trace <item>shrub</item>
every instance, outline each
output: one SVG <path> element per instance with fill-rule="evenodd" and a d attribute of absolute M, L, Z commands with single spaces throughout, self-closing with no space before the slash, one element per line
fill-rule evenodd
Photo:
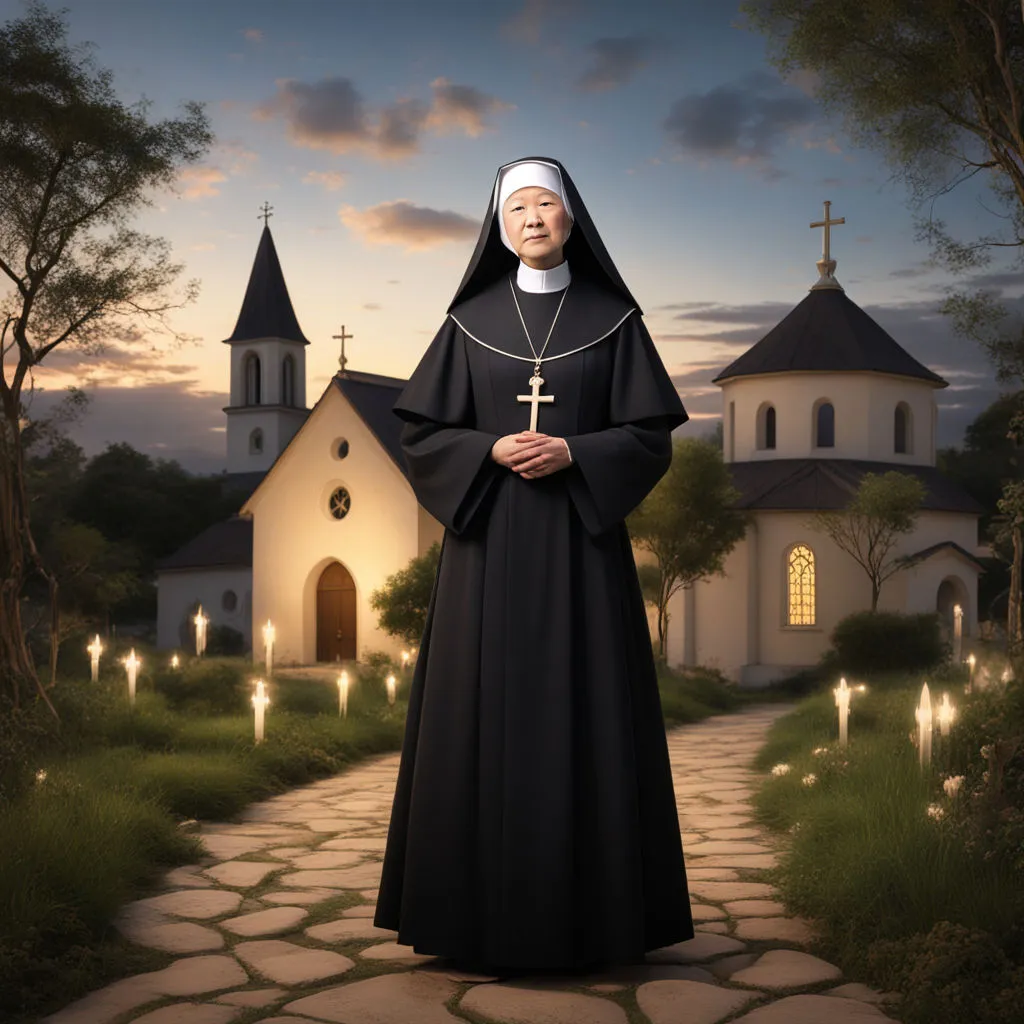
<path fill-rule="evenodd" d="M 863 611 L 847 616 L 836 625 L 830 637 L 836 654 L 828 657 L 846 673 L 867 674 L 890 671 L 919 671 L 938 665 L 945 658 L 946 648 L 942 641 L 938 616 L 933 613 L 910 614 Z"/>
<path fill-rule="evenodd" d="M 226 659 L 192 659 L 185 662 L 179 670 L 162 667 L 152 675 L 155 690 L 164 696 L 172 709 L 179 710 L 187 705 L 190 712 L 214 714 L 248 712 L 251 689 L 249 678 L 251 674 L 240 662 Z"/>
<path fill-rule="evenodd" d="M 222 624 L 214 624 L 208 629 L 207 642 L 205 655 L 211 657 L 239 657 L 244 655 L 248 649 L 243 633 L 229 626 Z"/>

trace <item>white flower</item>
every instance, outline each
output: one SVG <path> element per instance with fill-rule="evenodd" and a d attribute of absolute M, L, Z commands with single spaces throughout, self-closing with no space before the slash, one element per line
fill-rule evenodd
<path fill-rule="evenodd" d="M 46 769 L 38 769 L 35 774 L 35 778 L 36 782 L 40 784 L 46 780 L 48 774 Z"/>
<path fill-rule="evenodd" d="M 774 766 L 771 771 L 773 776 L 779 777 L 788 774 L 791 769 L 789 764 L 783 763 L 779 763 Z"/>
<path fill-rule="evenodd" d="M 985 771 L 982 775 L 982 780 L 983 784 L 987 785 L 989 781 L 990 775 L 989 771 Z"/>
<path fill-rule="evenodd" d="M 941 820 L 945 814 L 945 810 L 937 804 L 930 804 L 927 809 L 928 816 L 936 820 Z"/>
<path fill-rule="evenodd" d="M 795 834 L 800 831 L 801 827 L 801 823 L 796 821 L 790 828 L 790 833 Z"/>
<path fill-rule="evenodd" d="M 980 748 L 980 754 L 983 758 L 988 759 L 992 756 L 993 750 L 994 749 L 992 744 L 986 744 Z"/>
<path fill-rule="evenodd" d="M 815 756 L 820 756 L 828 752 L 826 747 L 817 747 L 811 752 Z"/>
<path fill-rule="evenodd" d="M 811 786 L 815 784 L 817 780 L 817 776 L 813 773 L 809 773 L 803 776 L 802 781 L 803 785 L 807 786 Z"/>
<path fill-rule="evenodd" d="M 951 798 L 955 797 L 958 793 L 964 780 L 964 775 L 952 776 L 946 778 L 943 783 L 944 790 L 947 796 Z"/>

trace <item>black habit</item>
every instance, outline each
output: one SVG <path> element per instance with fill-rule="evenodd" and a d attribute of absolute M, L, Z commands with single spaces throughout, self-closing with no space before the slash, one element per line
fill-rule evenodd
<path fill-rule="evenodd" d="M 407 723 L 374 923 L 397 931 L 399 943 L 464 962 L 513 969 L 579 969 L 640 960 L 645 951 L 694 937 L 671 771 L 646 614 L 624 518 L 654 486 L 671 464 L 671 430 L 688 418 L 630 295 L 603 280 L 578 274 L 574 272 L 544 358 L 541 393 L 556 399 L 539 407 L 538 431 L 567 439 L 573 464 L 545 477 L 525 479 L 489 457 L 495 440 L 528 428 L 531 408 L 516 397 L 529 394 L 534 362 L 513 300 L 514 270 L 456 303 L 393 408 L 404 421 L 402 443 L 417 499 L 445 528 L 440 560 L 411 685 Z M 515 290 L 538 352 L 563 294 L 526 294 Z M 573 189 L 574 235 L 580 224 L 581 201 Z"/>

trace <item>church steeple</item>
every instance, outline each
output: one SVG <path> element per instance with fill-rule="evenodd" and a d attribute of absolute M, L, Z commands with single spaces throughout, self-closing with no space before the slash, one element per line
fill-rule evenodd
<path fill-rule="evenodd" d="M 269 226 L 265 223 L 239 316 L 234 331 L 224 343 L 233 344 L 263 338 L 276 338 L 306 345 L 310 344 L 302 332 L 293 309 Z"/>
<path fill-rule="evenodd" d="M 260 215 L 265 223 L 235 329 L 225 343 L 231 347 L 230 404 L 224 410 L 227 415 L 227 460 L 229 473 L 265 471 L 281 453 L 307 417 L 305 347 L 310 344 L 301 331 L 287 289 L 278 256 L 266 221 L 270 215 L 268 204 Z"/>

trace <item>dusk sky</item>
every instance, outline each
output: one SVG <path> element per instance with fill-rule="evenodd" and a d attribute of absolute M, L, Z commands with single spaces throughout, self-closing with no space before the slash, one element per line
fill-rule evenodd
<path fill-rule="evenodd" d="M 97 356 L 58 350 L 37 373 L 39 410 L 70 383 L 86 384 L 94 403 L 74 434 L 90 456 L 117 440 L 203 473 L 223 469 L 230 335 L 235 324 L 262 226 L 257 212 L 266 200 L 274 207 L 270 224 L 299 322 L 307 338 L 307 405 L 314 405 L 337 368 L 339 325 L 355 336 L 348 346 L 349 368 L 407 378 L 438 328 L 472 251 L 497 166 L 522 155 L 547 154 L 564 162 L 632 292 L 693 420 L 681 432 L 705 433 L 720 414 L 720 391 L 709 380 L 798 304 L 816 279 L 822 231 L 809 229 L 827 198 L 847 224 L 832 230 L 838 278 L 849 294 L 912 354 L 951 383 L 938 394 L 940 444 L 959 443 L 964 426 L 998 394 L 991 366 L 972 344 L 956 337 L 936 310 L 950 276 L 924 266 L 928 249 L 915 239 L 905 191 L 875 154 L 858 149 L 816 104 L 807 79 L 784 82 L 766 60 L 766 41 L 744 27 L 730 0 L 598 2 L 594 0 L 518 0 L 504 4 L 467 0 L 287 0 L 67 0 L 72 41 L 93 41 L 98 65 L 110 68 L 123 101 L 150 100 L 152 118 L 174 116 L 187 99 L 205 103 L 217 140 L 210 153 L 140 217 L 139 227 L 169 240 L 187 278 L 202 280 L 199 301 L 174 314 L 174 325 L 200 341 L 173 349 L 159 339 Z M 980 181 L 947 198 L 937 211 L 965 238 L 997 228 Z M 0 21 L 22 15 L 21 0 L 0 0 Z M 987 277 L 994 286 L 1018 279 L 995 268 Z"/>

